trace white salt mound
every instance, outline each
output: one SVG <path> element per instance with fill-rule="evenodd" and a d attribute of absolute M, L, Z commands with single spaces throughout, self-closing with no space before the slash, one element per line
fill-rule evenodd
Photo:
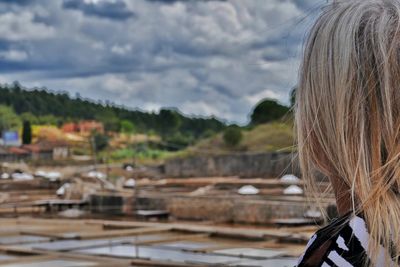
<path fill-rule="evenodd" d="M 214 188 L 214 185 L 209 185 L 207 186 L 201 187 L 197 189 L 196 190 L 189 193 L 190 196 L 200 196 L 204 195 L 210 191 Z"/>
<path fill-rule="evenodd" d="M 49 172 L 45 177 L 49 179 L 51 181 L 56 181 L 60 179 L 61 177 L 61 173 L 57 172 Z"/>
<path fill-rule="evenodd" d="M 133 188 L 135 187 L 136 183 L 136 182 L 132 177 L 130 180 L 129 178 L 126 182 L 125 180 L 124 187 Z"/>
<path fill-rule="evenodd" d="M 95 171 L 90 171 L 87 175 L 88 177 L 93 178 L 103 179 L 107 177 L 106 176 L 104 173 Z"/>
<path fill-rule="evenodd" d="M 307 210 L 304 215 L 304 217 L 309 218 L 320 218 L 322 217 L 322 213 L 320 211 L 313 209 L 309 209 L 311 210 Z"/>
<path fill-rule="evenodd" d="M 259 193 L 259 189 L 258 189 L 255 187 L 251 185 L 246 185 L 242 187 L 238 190 L 238 192 L 239 194 L 244 195 L 255 195 Z"/>
<path fill-rule="evenodd" d="M 36 171 L 34 175 L 38 177 L 46 177 L 47 173 L 45 171 L 39 170 L 37 171 Z"/>
<path fill-rule="evenodd" d="M 12 175 L 12 179 L 18 181 L 26 181 L 33 180 L 34 178 L 31 174 L 25 173 L 13 173 Z"/>
<path fill-rule="evenodd" d="M 295 185 L 293 185 L 289 186 L 289 187 L 285 189 L 283 193 L 286 195 L 298 195 L 303 194 L 303 189 L 302 189 L 299 187 Z"/>
<path fill-rule="evenodd" d="M 9 179 L 10 177 L 11 176 L 7 173 L 3 173 L 1 176 L 1 179 Z"/>
<path fill-rule="evenodd" d="M 131 172 L 134 170 L 133 167 L 128 165 L 125 169 L 126 171 Z"/>
<path fill-rule="evenodd" d="M 70 218 L 78 218 L 84 215 L 85 215 L 85 211 L 84 211 L 77 209 L 69 209 L 58 213 L 61 217 Z"/>
<path fill-rule="evenodd" d="M 50 172 L 46 172 L 41 170 L 39 170 L 35 172 L 34 176 L 49 179 L 51 181 L 56 181 L 60 179 L 62 175 L 61 174 L 60 172 L 56 172 L 54 171 Z"/>
<path fill-rule="evenodd" d="M 280 180 L 281 182 L 296 183 L 300 181 L 300 179 L 296 176 L 292 174 L 288 174 L 283 176 L 282 176 Z"/>
<path fill-rule="evenodd" d="M 70 183 L 66 183 L 60 187 L 56 192 L 56 194 L 59 196 L 61 196 L 65 195 L 67 189 L 70 188 L 71 184 Z"/>

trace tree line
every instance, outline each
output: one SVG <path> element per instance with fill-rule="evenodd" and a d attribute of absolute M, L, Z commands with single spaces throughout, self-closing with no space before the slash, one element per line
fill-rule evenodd
<path fill-rule="evenodd" d="M 206 118 L 185 116 L 175 109 L 162 109 L 158 112 L 147 112 L 135 110 L 109 103 L 96 102 L 92 100 L 83 98 L 79 96 L 71 97 L 67 92 L 54 92 L 44 89 L 34 88 L 28 90 L 24 88 L 17 82 L 10 84 L 6 84 L 0 85 L 0 104 L 12 108 L 20 117 L 22 121 L 29 121 L 33 124 L 51 124 L 59 126 L 68 122 L 76 122 L 80 120 L 97 120 L 104 124 L 106 131 L 113 132 L 121 132 L 152 133 L 160 135 L 165 139 L 175 139 L 183 144 L 221 131 L 226 128 L 226 124 L 214 117 Z"/>

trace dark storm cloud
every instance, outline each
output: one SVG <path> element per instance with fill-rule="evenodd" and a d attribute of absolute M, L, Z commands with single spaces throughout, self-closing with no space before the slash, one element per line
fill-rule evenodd
<path fill-rule="evenodd" d="M 31 4 L 36 0 L 1 0 L 1 3 L 9 4 L 22 5 L 26 5 Z"/>
<path fill-rule="evenodd" d="M 145 1 L 151 2 L 155 2 L 168 4 L 172 4 L 178 2 L 182 2 L 186 3 L 191 1 L 195 1 L 202 2 L 200 1 L 206 2 L 217 1 L 224 2 L 228 0 L 147 0 Z"/>
<path fill-rule="evenodd" d="M 271 97 L 288 104 L 290 90 L 296 83 L 301 44 L 304 34 L 312 19 L 309 9 L 327 2 L 323 0 L 232 0 L 228 1 L 212 0 L 134 0 L 39 0 L 33 1 L 0 1 L 0 82 L 10 82 L 17 80 L 27 86 L 44 86 L 56 90 L 66 90 L 73 94 L 79 92 L 82 96 L 112 101 L 118 104 L 149 110 L 157 110 L 163 106 L 176 107 L 187 114 L 212 115 L 235 122 L 245 123 L 249 112 L 262 98 Z"/>
<path fill-rule="evenodd" d="M 72 9 L 79 10 L 85 14 L 91 16 L 103 17 L 105 18 L 119 20 L 124 20 L 133 17 L 134 13 L 127 8 L 125 2 L 121 1 L 114 1 L 110 2 L 106 1 L 99 1 L 87 2 L 83 0 L 63 0 L 63 7 L 67 9 Z"/>

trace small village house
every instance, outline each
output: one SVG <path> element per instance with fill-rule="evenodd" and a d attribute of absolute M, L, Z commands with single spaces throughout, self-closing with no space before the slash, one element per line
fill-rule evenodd
<path fill-rule="evenodd" d="M 63 141 L 48 141 L 42 140 L 35 144 L 27 145 L 23 145 L 22 147 L 23 149 L 29 151 L 33 160 L 59 160 L 68 158 L 69 154 L 69 148 L 67 143 Z"/>
<path fill-rule="evenodd" d="M 67 123 L 62 126 L 62 131 L 65 133 L 78 133 L 84 135 L 88 135 L 94 131 L 98 132 L 99 133 L 104 133 L 104 127 L 103 123 L 96 121 L 92 120 L 89 120 L 85 121 L 81 121 L 78 123 Z"/>
<path fill-rule="evenodd" d="M 15 161 L 24 160 L 28 160 L 32 157 L 31 156 L 30 152 L 22 148 L 18 147 L 11 147 L 9 148 L 8 149 L 8 155 L 7 157 L 8 161 Z"/>
<path fill-rule="evenodd" d="M 9 162 L 18 161 L 21 154 L 19 153 L 11 153 L 8 149 L 4 147 L 0 147 L 0 161 L 3 162 Z M 22 157 L 23 159 L 25 155 L 22 155 Z"/>

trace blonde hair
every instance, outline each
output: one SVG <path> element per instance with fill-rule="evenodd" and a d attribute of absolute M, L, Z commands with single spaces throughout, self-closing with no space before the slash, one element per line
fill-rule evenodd
<path fill-rule="evenodd" d="M 335 2 L 325 7 L 310 32 L 305 47 L 296 99 L 296 123 L 300 164 L 304 178 L 311 189 L 316 190 L 316 176 L 319 171 L 331 178 L 340 179 L 349 189 L 354 213 L 362 213 L 370 233 L 368 253 L 373 264 L 377 262 L 380 248 L 384 246 L 386 263 L 393 262 L 399 265 L 400 249 L 400 60 L 400 0 L 349 0 Z"/>

